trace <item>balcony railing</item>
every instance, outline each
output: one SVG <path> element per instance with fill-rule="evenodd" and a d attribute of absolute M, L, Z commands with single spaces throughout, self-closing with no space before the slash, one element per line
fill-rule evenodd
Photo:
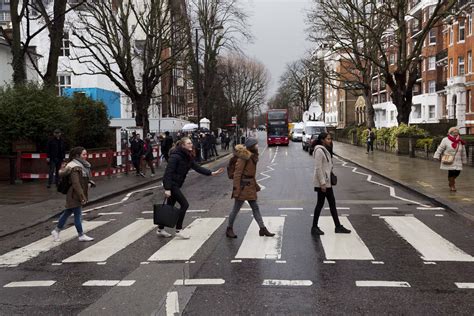
<path fill-rule="evenodd" d="M 436 82 L 436 91 L 441 91 L 445 90 L 445 89 L 447 85 L 447 81 L 442 81 L 444 82 Z"/>
<path fill-rule="evenodd" d="M 447 58 L 448 54 L 448 50 L 447 49 L 443 49 L 443 50 L 437 53 L 436 56 L 436 62 L 438 62 Z"/>

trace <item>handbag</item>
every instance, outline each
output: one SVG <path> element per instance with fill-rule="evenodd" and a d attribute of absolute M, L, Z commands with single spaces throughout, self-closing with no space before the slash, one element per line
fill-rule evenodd
<path fill-rule="evenodd" d="M 449 165 L 453 164 L 455 159 L 455 157 L 459 148 L 459 145 L 458 145 L 454 154 L 455 155 L 447 154 L 442 153 L 441 160 L 442 164 Z"/>
<path fill-rule="evenodd" d="M 337 185 L 337 176 L 331 171 L 330 177 L 331 185 L 333 186 Z"/>
<path fill-rule="evenodd" d="M 167 198 L 165 198 L 162 204 L 153 204 L 153 220 L 155 225 L 160 225 L 172 228 L 176 226 L 180 212 L 180 210 L 175 207 L 171 205 L 165 204 Z"/>

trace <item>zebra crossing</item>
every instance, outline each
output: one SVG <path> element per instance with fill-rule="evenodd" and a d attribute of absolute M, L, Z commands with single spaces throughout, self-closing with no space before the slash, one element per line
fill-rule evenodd
<path fill-rule="evenodd" d="M 474 256 L 458 248 L 455 244 L 432 229 L 416 217 L 396 216 L 381 216 L 375 219 L 385 222 L 388 232 L 392 233 L 415 249 L 420 259 L 425 263 L 448 262 L 474 262 Z M 222 217 L 208 217 L 206 218 L 197 218 L 184 229 L 192 238 L 185 240 L 174 238 L 170 239 L 167 243 L 161 246 L 149 258 L 136 258 L 142 262 L 185 262 L 193 259 L 197 252 L 213 238 L 225 239 L 224 234 L 216 234 L 217 230 L 223 226 L 226 219 Z M 103 264 L 112 256 L 119 256 L 122 251 L 147 234 L 154 234 L 154 225 L 152 219 L 138 219 L 103 239 L 91 244 L 86 248 L 62 260 L 64 264 L 96 263 Z M 239 262 L 250 259 L 269 260 L 284 262 L 285 256 L 284 239 L 289 237 L 285 237 L 285 227 L 292 217 L 284 216 L 263 217 L 268 229 L 276 234 L 274 238 L 263 238 L 258 236 L 258 227 L 255 221 L 251 222 L 243 238 L 234 241 L 241 242 L 232 262 Z M 341 217 L 340 222 L 353 232 L 349 234 L 334 234 L 334 225 L 330 216 L 322 216 L 319 221 L 319 225 L 326 234 L 319 237 L 324 254 L 324 263 L 333 263 L 339 260 L 350 261 L 360 261 L 383 262 L 372 254 L 369 248 L 364 242 L 351 222 L 350 217 Z M 71 240 L 76 237 L 75 227 L 71 227 L 61 232 L 61 242 L 55 242 L 48 236 L 25 246 L 0 255 L 0 267 L 6 268 L 15 267 L 41 255 L 45 255 L 49 251 Z M 95 230 L 111 221 L 84 221 L 84 231 Z"/>

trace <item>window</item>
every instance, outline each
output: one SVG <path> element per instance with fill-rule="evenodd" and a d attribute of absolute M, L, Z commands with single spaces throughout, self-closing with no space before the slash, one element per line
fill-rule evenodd
<path fill-rule="evenodd" d="M 386 94 L 387 93 L 382 93 L 380 96 L 380 103 L 383 103 L 387 101 Z"/>
<path fill-rule="evenodd" d="M 472 73 L 473 72 L 472 67 L 472 51 L 468 51 L 468 59 L 467 64 L 468 62 L 467 67 L 468 73 Z"/>
<path fill-rule="evenodd" d="M 428 70 L 432 70 L 436 69 L 436 57 L 434 56 L 432 56 L 428 58 Z"/>
<path fill-rule="evenodd" d="M 465 23 L 464 19 L 460 21 L 459 20 L 458 29 L 458 42 L 466 40 L 465 39 Z"/>
<path fill-rule="evenodd" d="M 465 72 L 464 58 L 463 56 L 459 56 L 458 59 L 458 74 L 456 75 L 461 76 L 465 74 Z"/>
<path fill-rule="evenodd" d="M 474 112 L 474 105 L 472 103 L 472 90 L 467 90 L 466 93 L 466 108 L 469 113 L 470 113 Z"/>
<path fill-rule="evenodd" d="M 67 31 L 65 31 L 63 35 L 61 50 L 61 56 L 70 56 L 70 47 L 69 32 Z"/>
<path fill-rule="evenodd" d="M 429 33 L 429 39 L 428 37 L 429 43 L 430 44 L 436 44 L 436 30 L 432 29 L 431 29 Z"/>
<path fill-rule="evenodd" d="M 62 96 L 64 88 L 71 88 L 71 76 L 68 74 L 61 74 L 63 75 L 58 75 L 57 78 L 58 95 Z"/>
<path fill-rule="evenodd" d="M 389 57 L 390 65 L 394 65 L 395 63 L 395 54 L 390 54 Z"/>
<path fill-rule="evenodd" d="M 11 21 L 11 17 L 10 12 L 9 12 L 3 11 L 5 12 L 0 12 L 0 22 L 9 22 Z"/>
<path fill-rule="evenodd" d="M 435 93 L 436 91 L 436 81 L 434 80 L 432 80 L 428 82 L 428 93 Z"/>
<path fill-rule="evenodd" d="M 453 28 L 452 26 L 449 26 L 449 45 L 453 45 L 454 39 L 453 40 L 454 35 Z"/>
<path fill-rule="evenodd" d="M 393 121 L 391 122 L 395 121 L 395 111 L 391 111 L 390 114 L 390 121 Z"/>
<path fill-rule="evenodd" d="M 435 119 L 435 105 L 429 105 L 428 108 L 428 119 Z"/>
<path fill-rule="evenodd" d="M 415 104 L 414 107 L 414 111 L 412 113 L 414 114 L 412 114 L 414 119 L 420 119 L 421 117 L 421 104 Z"/>
<path fill-rule="evenodd" d="M 451 58 L 449 62 L 449 77 L 453 77 L 454 76 L 453 69 L 453 59 Z"/>
<path fill-rule="evenodd" d="M 467 34 L 468 36 L 472 35 L 473 29 L 473 16 L 471 13 L 468 17 L 468 25 Z"/>
<path fill-rule="evenodd" d="M 10 0 L 4 0 L 5 5 L 6 4 L 9 4 L 10 2 Z"/>

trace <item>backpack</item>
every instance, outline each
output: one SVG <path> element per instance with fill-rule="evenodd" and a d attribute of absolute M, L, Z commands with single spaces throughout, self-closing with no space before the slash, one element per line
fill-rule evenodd
<path fill-rule="evenodd" d="M 57 191 L 63 194 L 67 194 L 69 190 L 70 186 L 71 188 L 70 174 L 67 175 L 59 177 L 59 181 L 57 185 Z"/>
<path fill-rule="evenodd" d="M 233 179 L 234 178 L 234 174 L 237 160 L 239 159 L 235 154 L 229 161 L 227 168 L 227 174 L 229 179 Z M 244 168 L 244 170 L 247 163 L 248 160 L 246 160 Z"/>

